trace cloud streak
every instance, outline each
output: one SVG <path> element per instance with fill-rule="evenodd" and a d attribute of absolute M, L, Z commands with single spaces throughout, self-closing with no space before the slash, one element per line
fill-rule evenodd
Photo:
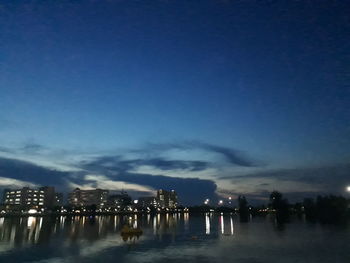
<path fill-rule="evenodd" d="M 148 144 L 142 149 L 133 150 L 134 152 L 141 153 L 157 153 L 166 152 L 172 150 L 183 150 L 187 151 L 196 150 L 203 150 L 201 151 L 217 154 L 223 157 L 229 163 L 233 165 L 245 167 L 253 167 L 258 166 L 258 163 L 251 158 L 250 158 L 245 154 L 241 151 L 232 148 L 196 141 L 188 141 L 184 142 L 175 143 L 153 144 Z"/>

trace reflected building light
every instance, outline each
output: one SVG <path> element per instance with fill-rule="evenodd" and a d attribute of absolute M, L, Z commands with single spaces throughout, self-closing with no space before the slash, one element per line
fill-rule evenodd
<path fill-rule="evenodd" d="M 117 215 L 115 215 L 114 218 L 114 230 L 117 230 Z"/>
<path fill-rule="evenodd" d="M 33 240 L 33 235 L 35 239 L 35 224 L 36 218 L 32 216 L 30 216 L 29 218 L 28 216 L 27 222 L 27 226 L 29 230 L 28 239 L 26 240 L 30 241 L 28 240 Z"/>
<path fill-rule="evenodd" d="M 63 229 L 64 227 L 65 220 L 65 216 L 61 216 L 60 219 L 60 228 Z"/>
<path fill-rule="evenodd" d="M 147 223 L 149 226 L 150 222 L 150 216 L 151 218 L 150 214 L 147 214 Z"/>
<path fill-rule="evenodd" d="M 230 223 L 231 231 L 231 235 L 235 234 L 234 233 L 233 220 L 232 216 L 231 218 L 230 216 Z"/>
<path fill-rule="evenodd" d="M 221 233 L 224 234 L 224 219 L 222 214 L 220 217 L 220 219 Z"/>
<path fill-rule="evenodd" d="M 185 212 L 187 213 L 184 213 L 184 222 L 185 230 L 188 230 L 189 226 L 189 213 Z"/>
<path fill-rule="evenodd" d="M 137 229 L 136 228 L 138 227 L 137 216 L 135 213 L 133 223 L 133 228 Z"/>
<path fill-rule="evenodd" d="M 35 224 L 35 222 L 36 218 L 32 216 L 28 217 L 27 223 L 27 227 L 31 229 L 33 224 Z"/>
<path fill-rule="evenodd" d="M 3 226 L 4 222 L 4 217 L 1 217 L 0 220 L 0 226 Z"/>
<path fill-rule="evenodd" d="M 15 238 L 16 234 L 16 229 L 15 225 L 13 225 L 10 231 L 10 243 L 14 243 Z"/>
<path fill-rule="evenodd" d="M 155 236 L 157 232 L 157 219 L 154 215 L 153 220 L 153 232 Z"/>
<path fill-rule="evenodd" d="M 43 218 L 41 217 L 39 218 L 39 222 L 40 223 L 36 224 L 34 236 L 35 243 L 37 243 L 39 239 L 41 227 L 42 227 L 42 222 Z"/>
<path fill-rule="evenodd" d="M 209 213 L 206 213 L 206 235 L 210 235 L 210 220 Z"/>

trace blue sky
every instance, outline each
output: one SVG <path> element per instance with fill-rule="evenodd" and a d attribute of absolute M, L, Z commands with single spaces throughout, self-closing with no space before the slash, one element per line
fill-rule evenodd
<path fill-rule="evenodd" d="M 184 202 L 194 201 L 184 184 L 189 182 L 199 186 L 198 198 L 245 194 L 254 198 L 266 197 L 266 192 L 277 188 L 292 196 L 319 193 L 341 193 L 347 182 L 350 143 L 349 32 L 350 27 L 349 16 L 350 6 L 346 1 L 318 2 L 288 1 L 159 1 L 14 1 L 0 5 L 0 157 L 4 157 L 1 175 L 4 187 L 10 184 L 46 184 L 45 180 L 13 171 L 14 159 L 52 172 L 62 172 L 62 181 L 51 181 L 65 191 L 73 186 L 90 187 L 103 187 L 112 185 L 147 194 L 162 186 L 169 187 L 174 184 L 185 197 Z M 317 178 L 312 181 L 299 178 L 300 171 L 308 177 Z M 329 181 L 339 182 L 330 189 Z M 328 175 L 320 175 L 321 171 L 328 171 Z"/>

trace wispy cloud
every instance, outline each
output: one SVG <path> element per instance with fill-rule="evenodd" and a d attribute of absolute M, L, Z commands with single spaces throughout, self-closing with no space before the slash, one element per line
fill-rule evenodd
<path fill-rule="evenodd" d="M 175 149 L 188 151 L 195 150 L 200 150 L 211 153 L 217 154 L 225 158 L 224 160 L 233 165 L 247 167 L 254 167 L 259 165 L 258 162 L 249 157 L 242 151 L 233 148 L 216 145 L 202 142 L 198 141 L 186 141 L 184 142 L 173 143 L 155 144 L 148 144 L 143 148 L 134 150 L 134 152 L 143 152 L 148 154 L 154 152 L 156 153 L 169 151 Z"/>
<path fill-rule="evenodd" d="M 19 180 L 11 178 L 5 177 L 0 177 L 0 187 L 12 188 L 21 187 L 37 187 L 38 185 L 32 183 L 27 181 Z"/>

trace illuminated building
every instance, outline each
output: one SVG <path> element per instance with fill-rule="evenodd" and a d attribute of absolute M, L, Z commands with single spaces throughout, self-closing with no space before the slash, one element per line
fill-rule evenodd
<path fill-rule="evenodd" d="M 5 189 L 3 198 L 6 208 L 18 206 L 19 207 L 31 207 L 33 206 L 50 208 L 55 206 L 56 202 L 55 195 L 56 195 L 54 187 L 45 186 L 38 189 L 32 189 L 28 187 L 24 187 L 20 189 Z"/>
<path fill-rule="evenodd" d="M 63 193 L 56 193 L 55 196 L 55 205 L 58 206 L 62 206 L 63 204 Z"/>
<path fill-rule="evenodd" d="M 140 197 L 138 200 L 139 207 L 140 206 L 144 208 L 149 207 L 157 207 L 158 205 L 157 198 L 155 197 Z"/>
<path fill-rule="evenodd" d="M 108 206 L 108 207 L 117 208 L 122 208 L 128 205 L 131 205 L 131 197 L 125 192 L 120 193 L 122 194 L 118 194 L 110 195 L 108 198 L 108 202 L 107 200 Z"/>
<path fill-rule="evenodd" d="M 157 198 L 158 204 L 160 207 L 171 208 L 176 208 L 177 204 L 177 195 L 175 191 L 174 190 L 168 191 L 161 189 L 157 191 Z"/>
<path fill-rule="evenodd" d="M 70 193 L 68 197 L 68 201 L 71 206 L 77 207 L 95 205 L 99 207 L 102 207 L 106 205 L 109 192 L 108 190 L 98 189 L 86 190 L 82 190 L 78 188 L 75 188 L 72 193 Z"/>

